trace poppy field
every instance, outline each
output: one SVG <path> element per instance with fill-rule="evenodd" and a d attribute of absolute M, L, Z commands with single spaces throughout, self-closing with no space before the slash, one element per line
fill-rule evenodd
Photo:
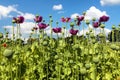
<path fill-rule="evenodd" d="M 24 23 L 25 18 L 23 16 L 15 17 L 12 20 L 12 36 L 10 39 L 8 36 L 9 32 L 5 29 L 5 33 L 0 33 L 0 80 L 120 80 L 120 27 L 112 26 L 112 28 L 111 32 L 107 35 L 106 34 L 105 30 L 104 30 L 106 26 L 105 23 L 110 19 L 109 16 L 104 16 L 106 15 L 101 16 L 98 20 L 94 18 L 90 21 L 91 20 L 86 20 L 84 19 L 85 14 L 84 12 L 82 16 L 76 16 L 75 20 L 68 17 L 62 17 L 59 22 L 55 22 L 50 14 L 49 18 L 49 22 L 46 22 L 42 16 L 38 15 L 37 14 L 33 20 L 36 26 L 31 29 L 32 33 L 33 32 L 29 37 L 26 43 L 25 42 L 25 41 L 21 39 L 22 34 L 20 30 L 21 24 Z M 51 32 L 50 31 L 50 36 L 47 35 L 45 30 L 48 26 L 49 27 Z M 84 30 L 84 26 L 80 25 L 83 23 L 88 27 L 88 31 L 86 33 Z M 83 34 L 79 36 L 81 29 L 77 28 L 82 26 Z M 65 24 L 65 26 L 58 27 L 58 23 Z M 96 29 L 99 29 L 100 33 L 96 34 Z M 69 26 L 69 33 L 66 32 L 66 30 Z M 57 27 L 53 27 L 52 24 L 55 23 Z M 14 28 L 14 27 L 16 26 L 17 30 L 16 34 Z M 57 37 L 55 39 L 53 35 L 54 33 Z M 93 28 L 90 28 L 89 25 L 93 25 Z M 67 37 L 65 36 L 69 34 Z"/>

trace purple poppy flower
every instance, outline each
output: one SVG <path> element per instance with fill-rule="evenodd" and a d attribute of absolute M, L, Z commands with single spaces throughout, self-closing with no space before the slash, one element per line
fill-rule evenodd
<path fill-rule="evenodd" d="M 17 23 L 23 23 L 24 21 L 24 17 L 23 16 L 19 16 L 18 18 L 17 16 Z"/>
<path fill-rule="evenodd" d="M 94 28 L 98 28 L 100 24 L 99 22 L 93 22 L 93 26 Z"/>
<path fill-rule="evenodd" d="M 80 21 L 84 20 L 84 16 L 77 16 L 77 20 Z"/>
<path fill-rule="evenodd" d="M 15 23 L 17 23 L 17 18 L 15 17 L 14 16 L 12 22 Z"/>
<path fill-rule="evenodd" d="M 71 18 L 67 17 L 66 20 L 66 22 L 70 22 Z"/>
<path fill-rule="evenodd" d="M 78 33 L 78 30 L 70 29 L 70 32 L 69 30 L 70 34 L 75 35 Z"/>
<path fill-rule="evenodd" d="M 99 18 L 99 22 L 107 22 L 109 19 L 109 17 L 104 15 Z"/>
<path fill-rule="evenodd" d="M 36 16 L 34 19 L 35 22 L 37 23 L 41 22 L 43 18 L 41 17 L 43 16 Z"/>
<path fill-rule="evenodd" d="M 15 23 L 18 23 L 19 24 L 24 22 L 24 17 L 22 16 L 18 16 L 20 17 L 15 18 L 17 17 L 13 17 L 13 21 L 11 22 Z"/>
<path fill-rule="evenodd" d="M 48 25 L 44 23 L 39 23 L 38 25 L 39 29 L 45 29 Z"/>
<path fill-rule="evenodd" d="M 53 30 L 53 32 L 57 33 L 61 33 L 61 28 L 59 27 L 60 28 L 55 28 L 51 29 Z"/>
<path fill-rule="evenodd" d="M 65 17 L 61 18 L 61 21 L 64 22 L 68 22 L 72 19 L 68 17 L 64 18 Z"/>

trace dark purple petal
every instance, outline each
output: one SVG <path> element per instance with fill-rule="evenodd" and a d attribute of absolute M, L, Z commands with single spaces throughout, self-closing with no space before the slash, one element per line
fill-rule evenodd
<path fill-rule="evenodd" d="M 52 28 L 53 32 L 57 33 L 61 33 L 61 28 L 53 28 L 53 30 Z"/>
<path fill-rule="evenodd" d="M 98 28 L 99 26 L 99 22 L 93 22 L 93 26 L 94 28 Z"/>
<path fill-rule="evenodd" d="M 66 20 L 66 22 L 68 22 L 72 19 L 68 17 L 67 17 Z"/>
<path fill-rule="evenodd" d="M 70 34 L 75 35 L 78 33 L 78 30 L 70 29 L 70 32 L 69 30 Z"/>
<path fill-rule="evenodd" d="M 24 21 L 24 17 L 23 16 L 19 16 L 17 19 L 17 23 L 23 23 Z"/>
<path fill-rule="evenodd" d="M 61 18 L 62 23 L 63 22 L 66 22 L 66 19 L 65 18 Z"/>
<path fill-rule="evenodd" d="M 43 18 L 41 17 L 43 16 L 36 16 L 34 19 L 35 22 L 37 23 L 41 22 Z"/>
<path fill-rule="evenodd" d="M 84 20 L 84 16 L 77 16 L 77 20 L 80 21 Z"/>
<path fill-rule="evenodd" d="M 99 22 L 107 22 L 109 19 L 109 17 L 104 15 L 100 17 Z"/>
<path fill-rule="evenodd" d="M 44 29 L 49 25 L 47 25 L 44 23 L 39 23 L 38 25 L 39 29 Z"/>

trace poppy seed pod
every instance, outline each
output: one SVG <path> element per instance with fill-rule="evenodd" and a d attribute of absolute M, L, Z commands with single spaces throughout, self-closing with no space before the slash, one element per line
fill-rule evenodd
<path fill-rule="evenodd" d="M 90 68 L 90 64 L 86 63 L 88 64 L 85 64 L 86 69 L 89 69 Z"/>
<path fill-rule="evenodd" d="M 90 36 L 92 38 L 94 38 L 95 37 L 93 33 L 91 33 Z"/>
<path fill-rule="evenodd" d="M 47 46 L 48 45 L 48 41 L 43 41 L 43 46 Z"/>
<path fill-rule="evenodd" d="M 113 24 L 112 29 L 115 29 L 117 27 L 114 25 Z"/>
<path fill-rule="evenodd" d="M 86 32 L 86 35 L 89 35 L 89 32 Z"/>
<path fill-rule="evenodd" d="M 74 27 L 74 23 L 72 21 L 70 24 L 71 27 Z"/>
<path fill-rule="evenodd" d="M 90 22 L 91 21 L 87 20 L 85 21 L 88 26 L 90 23 Z"/>
<path fill-rule="evenodd" d="M 98 63 L 99 61 L 99 57 L 93 57 L 93 61 L 94 63 Z"/>
<path fill-rule="evenodd" d="M 6 49 L 3 54 L 5 57 L 10 58 L 12 57 L 13 53 L 13 51 L 9 49 Z"/>
<path fill-rule="evenodd" d="M 109 47 L 111 47 L 111 49 L 115 50 L 116 49 L 116 45 L 114 44 L 113 44 Z"/>
<path fill-rule="evenodd" d="M 81 74 L 84 75 L 88 72 L 87 71 L 86 68 L 81 68 L 80 71 Z"/>
<path fill-rule="evenodd" d="M 103 24 L 100 25 L 101 28 L 105 28 L 105 25 Z"/>
<path fill-rule="evenodd" d="M 99 38 L 103 38 L 104 36 L 103 32 L 102 34 L 101 32 L 99 35 Z"/>

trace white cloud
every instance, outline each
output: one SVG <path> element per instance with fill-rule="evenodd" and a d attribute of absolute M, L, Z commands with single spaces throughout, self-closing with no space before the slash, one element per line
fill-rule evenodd
<path fill-rule="evenodd" d="M 90 9 L 86 11 L 86 14 L 85 19 L 88 20 L 86 19 L 91 20 L 94 18 L 99 19 L 101 16 L 106 15 L 108 16 L 109 15 L 105 12 L 107 11 L 102 11 L 98 9 L 94 6 L 93 6 L 89 8 Z"/>
<path fill-rule="evenodd" d="M 20 25 L 20 30 L 23 37 L 28 38 L 28 37 L 31 32 L 31 29 L 36 25 L 32 22 L 24 22 L 24 23 Z M 7 28 L 7 29 L 11 35 L 12 33 L 12 26 L 10 25 L 6 25 L 8 26 L 4 26 L 2 27 Z M 17 33 L 17 28 L 18 27 L 14 26 L 14 32 Z M 8 36 L 11 37 L 13 36 Z"/>
<path fill-rule="evenodd" d="M 120 0 L 100 0 L 100 2 L 102 6 L 107 5 L 120 5 Z"/>
<path fill-rule="evenodd" d="M 16 6 L 18 5 L 12 5 L 6 6 L 0 5 L 0 19 L 3 18 L 7 18 L 8 17 L 12 18 L 14 16 L 10 14 L 12 12 L 17 13 L 19 15 L 24 16 L 26 20 L 33 20 L 34 16 L 33 14 L 29 13 L 24 13 L 16 9 Z"/>
<path fill-rule="evenodd" d="M 32 14 L 30 13 L 23 13 L 22 16 L 24 16 L 25 20 L 32 20 L 36 17 Z"/>
<path fill-rule="evenodd" d="M 80 16 L 80 14 L 79 13 L 75 13 L 71 15 L 72 20 L 73 19 L 77 17 L 75 16 Z"/>
<path fill-rule="evenodd" d="M 60 5 L 55 5 L 53 6 L 53 10 L 62 10 L 63 9 L 62 4 L 58 4 Z"/>
<path fill-rule="evenodd" d="M 15 6 L 14 5 L 6 6 L 8 7 L 0 5 L 0 19 L 3 17 L 9 17 L 10 15 L 9 14 L 14 11 L 16 11 Z"/>

